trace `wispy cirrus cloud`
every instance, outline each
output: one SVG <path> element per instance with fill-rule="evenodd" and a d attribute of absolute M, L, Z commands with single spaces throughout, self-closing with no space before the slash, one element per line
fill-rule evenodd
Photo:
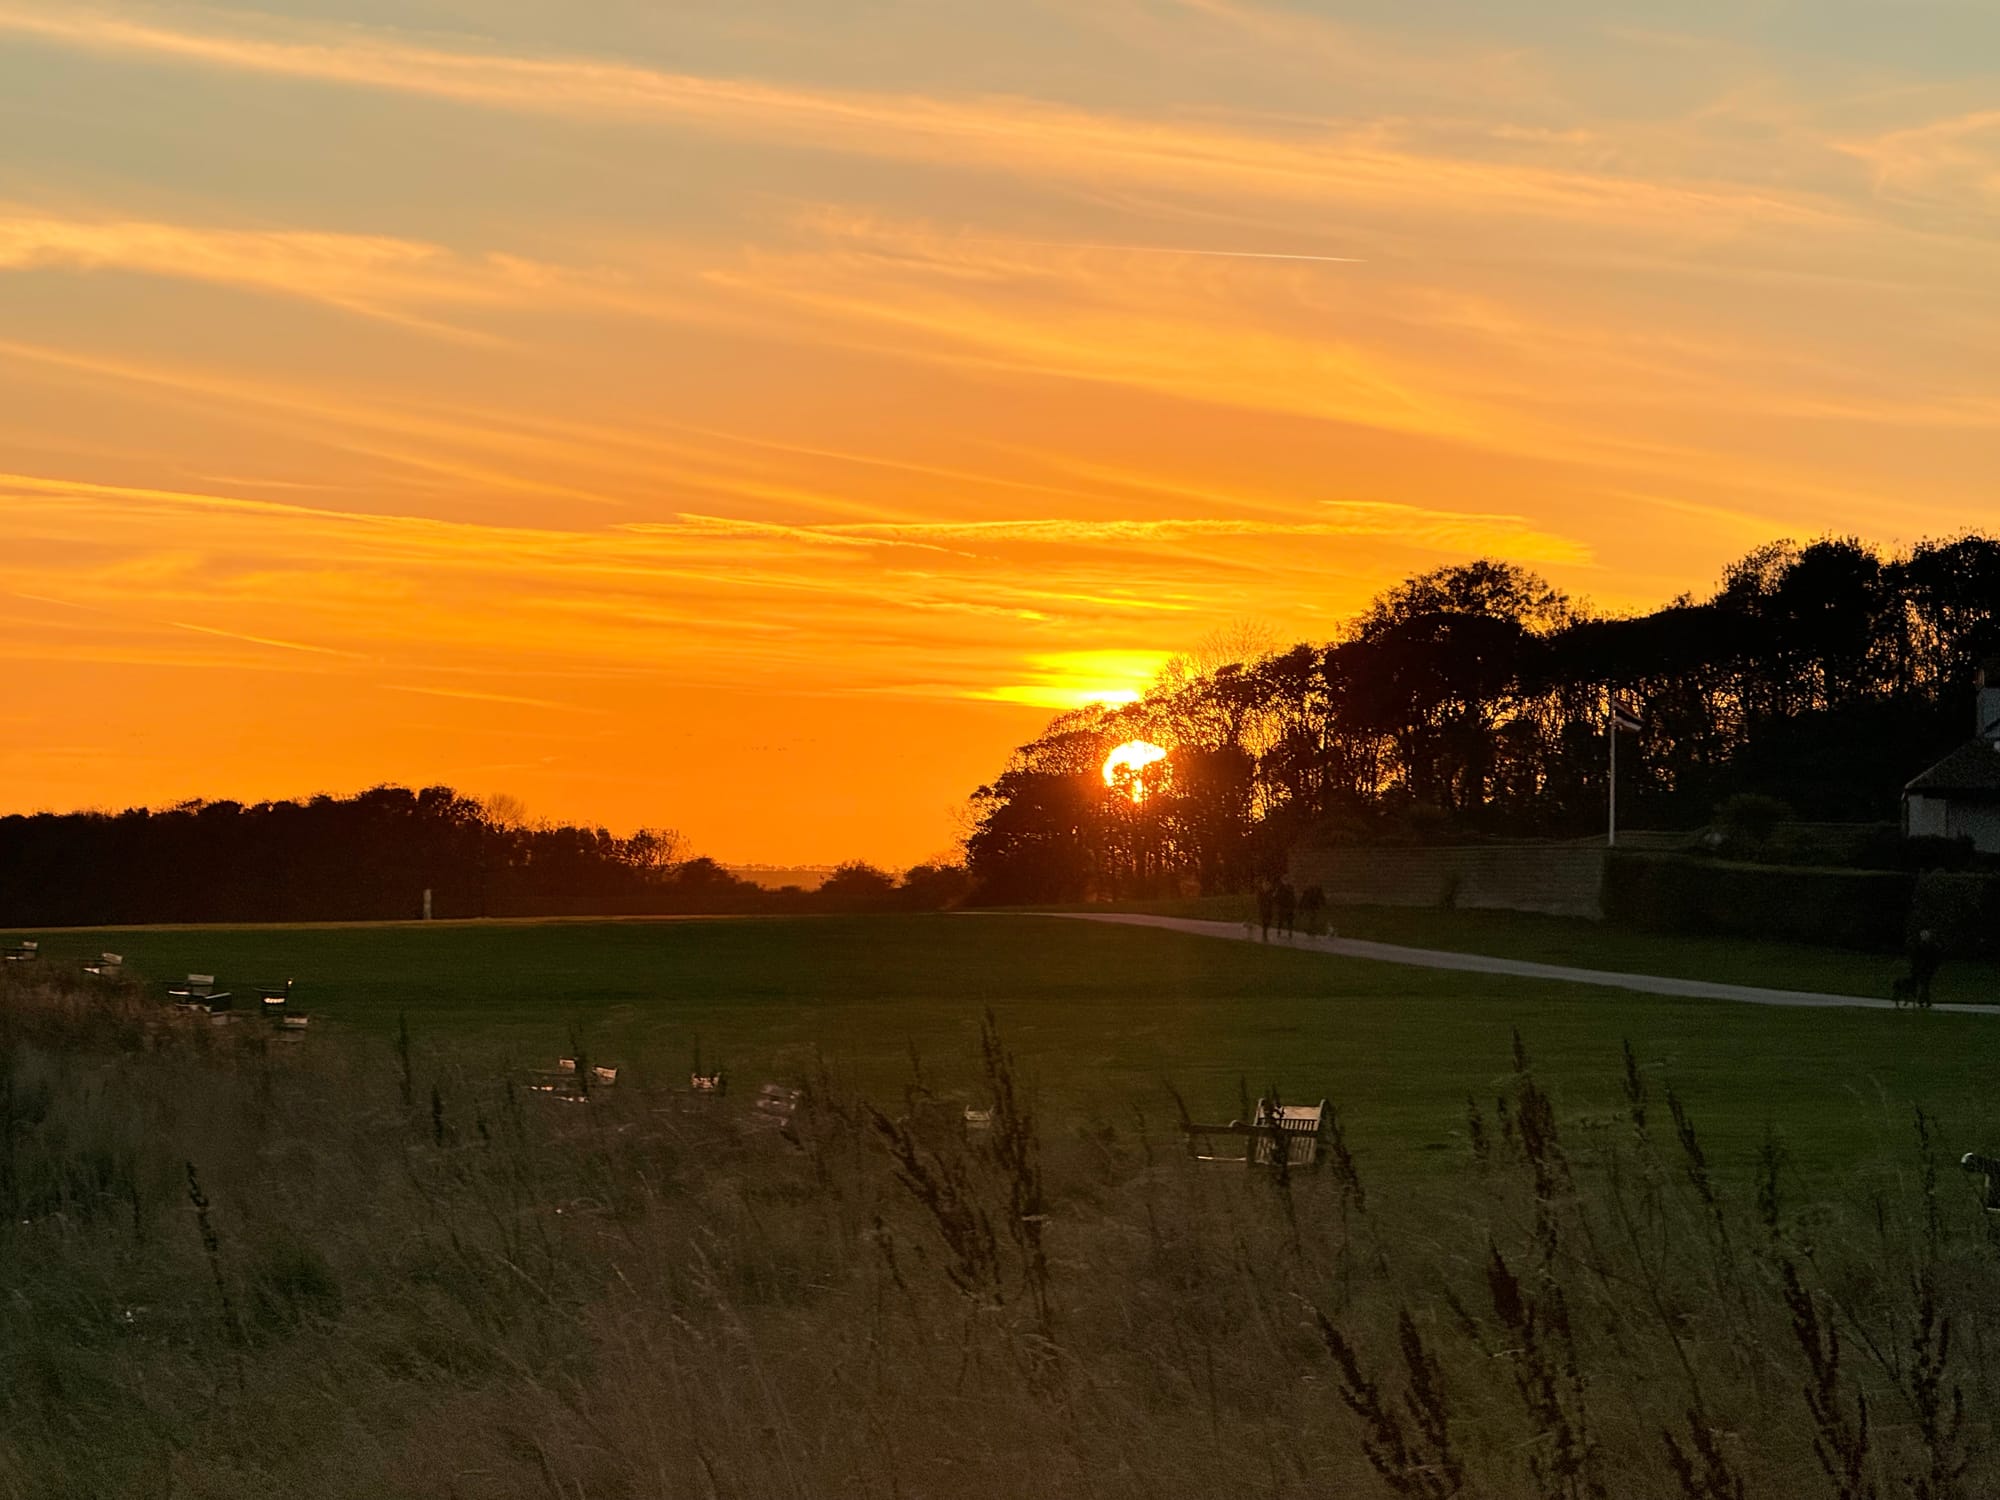
<path fill-rule="evenodd" d="M 391 237 L 296 231 L 246 231 L 137 220 L 60 218 L 0 208 L 0 272 L 41 270 L 114 271 L 198 281 L 303 299 L 394 321 L 433 327 L 408 310 L 423 305 L 493 303 L 546 292 L 550 278 L 545 269 L 501 256 L 461 257 L 440 246 Z"/>
<path fill-rule="evenodd" d="M 1640 176 L 1564 161 L 1548 164 L 1429 149 L 1379 125 L 1245 118 L 1235 123 L 1119 114 L 1020 97 L 966 97 L 828 89 L 698 75 L 585 57 L 533 57 L 424 45 L 394 34 L 262 24 L 230 30 L 175 26 L 110 11 L 26 9 L 0 6 L 0 30 L 49 44 L 184 65 L 385 91 L 504 110 L 704 128 L 804 147 L 1032 174 L 1294 200 L 1434 203 L 1440 200 L 1533 216 L 1677 227 L 1690 221 L 1822 223 L 1844 216 L 1840 204 L 1815 195 L 1693 175 L 1674 179 Z"/>
<path fill-rule="evenodd" d="M 1237 540 L 1332 538 L 1388 539 L 1416 548 L 1466 555 L 1494 553 L 1541 562 L 1584 563 L 1591 551 L 1573 538 L 1552 534 L 1519 515 L 1467 513 L 1382 502 L 1336 500 L 1304 504 L 1299 519 L 1279 520 L 1245 516 L 1195 516 L 1152 518 L 1029 517 L 928 522 L 866 522 L 787 526 L 687 515 L 679 524 L 635 523 L 620 529 L 643 533 L 771 534 L 834 545 L 883 545 L 967 551 L 1059 547 L 1129 550 Z"/>
<path fill-rule="evenodd" d="M 1841 139 L 1838 148 L 1870 167 L 1878 190 L 1891 198 L 1987 209 L 2000 194 L 2000 109 L 1961 112 L 1869 135 Z"/>
<path fill-rule="evenodd" d="M 828 8 L 765 0 L 650 7 L 208 7 L 199 0 L 0 0 L 0 87 L 28 128 L 0 176 L 0 430 L 4 655 L 59 756 L 81 722 L 115 745 L 187 711 L 300 725 L 281 755 L 186 744 L 107 795 L 226 794 L 476 770 L 565 784 L 499 742 L 586 708 L 611 732 L 571 766 L 573 816 L 657 817 L 679 788 L 778 844 L 833 824 L 824 785 L 853 788 L 852 852 L 872 850 L 892 803 L 914 828 L 990 772 L 1039 711 L 1133 690 L 1154 657 L 1250 614 L 1286 638 L 1322 638 L 1391 579 L 1462 556 L 1503 554 L 1620 608 L 1670 597 L 1759 539 L 1831 528 L 1903 540 L 1978 516 L 2000 448 L 2000 293 L 1990 271 L 1996 125 L 1959 64 L 1929 82 L 1873 55 L 1795 69 L 1762 25 L 1693 16 L 1667 37 L 1555 4 L 1455 9 L 1449 28 L 1385 8 L 1236 0 Z M 826 748 L 823 777 L 747 756 L 739 723 L 758 716 L 808 724 Z M 89 775 L 30 760 L 36 797 L 99 796 Z M 895 15 L 898 45 L 883 50 L 862 23 Z"/>
<path fill-rule="evenodd" d="M 38 271 L 127 274 L 196 282 L 313 303 L 452 338 L 496 341 L 494 336 L 449 315 L 503 310 L 583 310 L 644 319 L 698 317 L 702 310 L 655 287 L 642 289 L 620 268 L 559 265 L 501 251 L 463 252 L 435 242 L 388 235 L 301 229 L 257 229 L 101 215 L 56 215 L 0 202 L 0 273 Z"/>
<path fill-rule="evenodd" d="M 548 670 L 646 667 L 692 678 L 778 678 L 808 662 L 877 691 L 913 658 L 954 667 L 965 695 L 990 696 L 1007 662 L 1065 637 L 1146 634 L 1162 614 L 1225 614 L 1246 577 L 1299 582 L 1315 575 L 1314 549 L 1366 537 L 1425 551 L 1468 556 L 1497 534 L 1534 535 L 1515 518 L 1360 505 L 1317 507 L 1324 518 L 1286 524 L 1220 516 L 1129 520 L 1029 516 L 994 522 L 775 524 L 708 516 L 579 530 L 437 521 L 426 517 L 357 514 L 298 503 L 104 485 L 20 474 L 0 476 L 0 493 L 14 524 L 14 549 L 0 564 L 0 589 L 85 611 L 110 630 L 139 631 L 150 654 L 159 629 L 213 636 L 219 648 L 283 649 L 324 658 L 326 671 L 388 670 L 417 643 L 459 664 L 536 662 Z M 235 625 L 245 610 L 286 621 L 283 630 Z M 143 565 L 171 546 L 174 567 Z M 338 585 L 343 575 L 368 579 L 366 589 Z M 901 657 L 876 658 L 890 644 Z"/>

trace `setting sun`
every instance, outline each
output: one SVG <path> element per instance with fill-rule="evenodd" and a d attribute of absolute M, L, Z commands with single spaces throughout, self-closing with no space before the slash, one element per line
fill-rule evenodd
<path fill-rule="evenodd" d="M 1108 756 L 1103 767 L 1103 777 L 1106 785 L 1127 793 L 1134 803 L 1143 802 L 1149 793 L 1144 774 L 1148 768 L 1167 759 L 1167 750 L 1150 742 L 1135 740 L 1118 745 Z"/>

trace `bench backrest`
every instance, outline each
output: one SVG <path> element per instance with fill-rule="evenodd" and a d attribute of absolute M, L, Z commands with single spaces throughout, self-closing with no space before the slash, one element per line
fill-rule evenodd
<path fill-rule="evenodd" d="M 763 1126 L 789 1130 L 802 1097 L 802 1090 L 773 1083 L 765 1083 L 753 1107 L 752 1122 Z"/>
<path fill-rule="evenodd" d="M 1293 1165 L 1311 1165 L 1316 1163 L 1318 1146 L 1327 1103 L 1323 1098 L 1317 1105 L 1279 1105 L 1274 1108 L 1267 1100 L 1259 1100 L 1255 1118 L 1256 1125 L 1266 1130 L 1274 1126 L 1283 1136 L 1286 1161 Z M 1276 1143 L 1269 1135 L 1259 1135 L 1255 1140 L 1255 1160 L 1261 1164 L 1270 1164 L 1276 1160 Z"/>

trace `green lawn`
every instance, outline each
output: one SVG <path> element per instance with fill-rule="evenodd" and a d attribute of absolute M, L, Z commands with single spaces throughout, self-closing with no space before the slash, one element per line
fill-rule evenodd
<path fill-rule="evenodd" d="M 1888 998 L 1892 980 L 1908 971 L 1905 957 L 1718 936 L 1665 935 L 1579 919 L 1502 911 L 1353 906 L 1330 910 L 1328 924 L 1343 937 L 1623 972 L 1644 973 L 1788 989 Z M 1933 998 L 1939 1002 L 2000 1004 L 2000 966 L 1989 962 L 1950 962 L 1938 973 Z M 1120 903 L 1117 909 L 1200 919 L 1244 922 L 1252 915 L 1253 903 L 1245 896 L 1220 896 L 1171 901 Z"/>
<path fill-rule="evenodd" d="M 883 917 L 124 930 L 43 934 L 45 962 L 57 966 L 112 945 L 150 982 L 199 969 L 237 987 L 297 976 L 297 1000 L 326 1032 L 391 1033 L 406 1013 L 421 1058 L 445 1048 L 545 1065 L 577 1032 L 595 1057 L 661 1083 L 683 1078 L 697 1047 L 745 1085 L 806 1072 L 822 1056 L 838 1078 L 878 1097 L 897 1098 L 916 1057 L 934 1085 L 971 1086 L 980 1016 L 990 1006 L 1059 1129 L 1171 1120 L 1170 1080 L 1198 1114 L 1234 1115 L 1240 1086 L 1277 1085 L 1288 1098 L 1332 1097 L 1373 1170 L 1390 1177 L 1459 1159 L 1467 1095 L 1490 1102 L 1508 1070 L 1513 1029 L 1524 1034 L 1537 1069 L 1573 1115 L 1608 1114 L 1618 1099 L 1621 1040 L 1629 1040 L 1654 1084 L 1674 1084 L 1721 1162 L 1740 1169 L 1772 1123 L 1803 1169 L 1842 1172 L 1903 1149 L 1916 1102 L 1942 1118 L 1951 1150 L 2000 1147 L 1994 1081 L 2000 1073 L 2000 1016 L 1779 1010 L 1403 968 L 1260 946 L 1014 913 Z M 1447 914 L 1465 946 L 1607 965 L 1606 947 L 1656 972 L 1707 972 L 1675 944 L 1475 914 Z M 1365 935 L 1438 944 L 1440 913 L 1371 913 Z M 1794 955 L 1730 943 L 1727 978 L 1772 981 Z"/>

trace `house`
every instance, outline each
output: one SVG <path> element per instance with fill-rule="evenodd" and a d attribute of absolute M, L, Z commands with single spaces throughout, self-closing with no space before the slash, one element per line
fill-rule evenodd
<path fill-rule="evenodd" d="M 1975 737 L 1909 782 L 1904 791 L 1904 832 L 1911 837 L 1970 838 L 1981 853 L 2000 853 L 2000 659 L 1983 666 L 1977 677 Z"/>

